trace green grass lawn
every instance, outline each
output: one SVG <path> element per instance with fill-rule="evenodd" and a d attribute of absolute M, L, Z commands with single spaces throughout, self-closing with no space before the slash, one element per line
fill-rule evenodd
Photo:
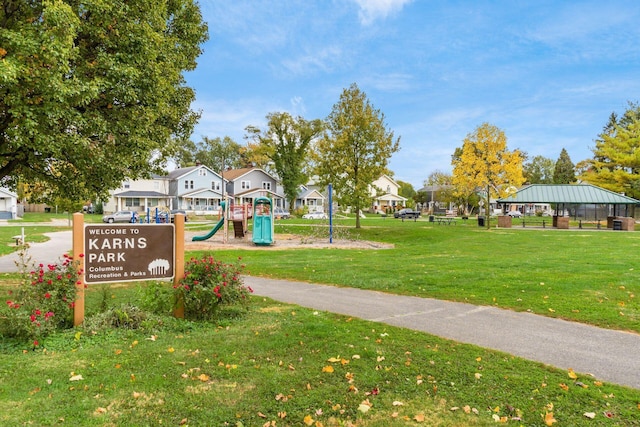
<path fill-rule="evenodd" d="M 321 426 L 494 425 L 498 422 L 530 426 L 639 426 L 640 391 L 600 382 L 586 374 L 561 371 L 501 353 L 445 340 L 422 333 L 253 297 L 255 306 L 243 317 L 222 319 L 214 324 L 198 324 L 167 318 L 147 322 L 140 331 L 75 329 L 49 337 L 34 351 L 23 343 L 0 340 L 0 420 L 3 425 L 118 425 Z M 537 229 L 481 229 L 473 221 L 445 227 L 430 223 L 375 218 L 363 221 L 363 230 L 353 230 L 353 219 L 336 221 L 336 236 L 393 243 L 394 249 L 374 250 L 321 249 L 276 250 L 272 248 L 214 251 L 214 257 L 230 262 L 241 256 L 250 274 L 293 279 L 489 305 L 640 332 L 636 255 L 640 234 L 626 232 Z M 87 316 L 97 313 L 100 306 L 140 301 L 141 282 L 90 287 L 87 293 Z M 276 232 L 327 238 L 325 224 L 291 219 L 277 222 Z M 9 285 L 15 285 L 17 275 L 4 275 L 0 295 L 4 299 Z"/>
<path fill-rule="evenodd" d="M 583 426 L 605 425 L 634 426 L 640 415 L 640 391 L 602 383 L 586 375 L 561 371 L 504 354 L 407 330 L 257 298 L 248 315 L 237 319 L 224 319 L 216 324 L 198 324 L 166 318 L 160 322 L 148 322 L 142 330 L 117 330 L 109 331 L 75 330 L 53 336 L 42 343 L 46 350 L 27 351 L 6 346 L 0 354 L 0 420 L 3 425 L 49 425 L 100 426 L 108 425 L 279 426 L 398 426 L 417 425 L 442 426 L 495 425 L 498 419 L 513 425 L 545 426 L 544 417 L 553 417 L 559 425 Z M 106 289 L 114 300 L 134 300 L 136 285 Z M 88 310 L 94 310 L 105 290 L 93 289 L 88 294 Z"/>
<path fill-rule="evenodd" d="M 215 256 L 228 262 L 241 255 L 252 275 L 298 280 L 486 305 L 568 319 L 605 327 L 640 332 L 640 265 L 635 255 L 640 245 L 640 233 L 590 230 L 567 230 L 520 228 L 487 230 L 476 226 L 472 221 L 454 226 L 443 226 L 423 221 L 401 221 L 390 219 L 366 219 L 361 230 L 337 227 L 341 235 L 356 239 L 393 243 L 394 249 L 374 250 L 335 249 L 331 250 L 306 249 L 286 250 L 216 250 Z M 327 228 L 317 224 L 313 227 L 292 221 L 276 223 L 276 233 L 314 233 L 316 238 L 328 239 Z"/>

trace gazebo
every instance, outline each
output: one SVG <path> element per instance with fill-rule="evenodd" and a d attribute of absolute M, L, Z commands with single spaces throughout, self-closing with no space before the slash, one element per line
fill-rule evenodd
<path fill-rule="evenodd" d="M 546 203 L 556 205 L 555 214 L 553 218 L 553 226 L 559 228 L 568 228 L 569 215 L 565 215 L 568 209 L 575 208 L 576 215 L 580 206 L 584 208 L 585 218 L 588 211 L 587 207 L 591 205 L 595 220 L 599 220 L 606 216 L 607 222 L 607 228 L 616 228 L 614 221 L 620 221 L 622 229 L 633 231 L 635 222 L 634 215 L 636 206 L 640 204 L 639 200 L 589 184 L 533 184 L 521 188 L 514 194 L 508 197 L 498 199 L 497 203 L 504 206 L 513 204 L 524 205 L 539 203 Z M 599 214 L 604 214 L 599 219 Z"/>

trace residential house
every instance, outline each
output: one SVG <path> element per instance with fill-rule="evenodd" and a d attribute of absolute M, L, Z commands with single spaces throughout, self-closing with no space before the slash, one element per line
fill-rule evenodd
<path fill-rule="evenodd" d="M 223 173 L 224 178 L 227 182 L 226 187 L 227 192 L 232 199 L 234 204 L 239 205 L 245 204 L 252 205 L 254 200 L 258 197 L 266 197 L 272 199 L 274 207 L 284 207 L 284 197 L 277 193 L 277 180 L 262 169 L 255 167 L 251 168 L 245 168 L 228 170 Z"/>
<path fill-rule="evenodd" d="M 111 191 L 111 197 L 103 205 L 103 212 L 108 213 L 115 212 L 121 210 L 131 210 L 141 212 L 146 211 L 147 208 L 152 209 L 156 208 L 165 209 L 171 207 L 171 198 L 169 194 L 169 183 L 167 177 L 155 175 L 149 179 L 129 180 L 124 180 L 120 187 Z"/>
<path fill-rule="evenodd" d="M 399 195 L 399 189 L 400 187 L 393 179 L 386 175 L 383 175 L 371 183 L 370 190 L 373 201 L 371 208 L 371 212 L 393 212 L 405 206 L 407 199 Z"/>
<path fill-rule="evenodd" d="M 190 211 L 219 210 L 223 197 L 223 184 L 229 181 L 225 175 L 224 179 L 210 168 L 204 165 L 198 165 L 189 167 L 176 169 L 170 172 L 167 177 L 169 181 L 169 193 L 172 202 L 171 209 L 180 209 Z"/>
<path fill-rule="evenodd" d="M 294 209 L 302 209 L 307 208 L 308 212 L 324 212 L 325 196 L 321 192 L 314 188 L 309 187 L 301 184 L 298 195 L 296 196 Z"/>
<path fill-rule="evenodd" d="M 7 219 L 15 219 L 22 216 L 22 209 L 18 210 L 18 195 L 6 188 L 0 186 L 0 219 L 6 220 Z"/>

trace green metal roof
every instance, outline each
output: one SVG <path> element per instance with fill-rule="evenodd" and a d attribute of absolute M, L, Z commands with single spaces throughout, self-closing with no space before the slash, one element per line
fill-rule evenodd
<path fill-rule="evenodd" d="M 496 202 L 501 203 L 555 203 L 578 204 L 616 204 L 635 205 L 640 204 L 640 201 L 590 184 L 578 184 L 574 185 L 562 184 L 534 184 L 523 187 L 517 191 L 515 195 L 500 199 Z"/>

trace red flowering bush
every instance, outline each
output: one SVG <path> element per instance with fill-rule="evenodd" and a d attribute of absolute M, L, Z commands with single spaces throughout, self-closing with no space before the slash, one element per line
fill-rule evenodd
<path fill-rule="evenodd" d="M 244 286 L 241 276 L 244 265 L 239 263 L 233 264 L 226 264 L 216 260 L 210 255 L 205 255 L 201 258 L 191 258 L 185 265 L 185 274 L 178 284 L 174 286 L 174 296 L 177 305 L 184 304 L 185 318 L 195 320 L 206 320 L 214 318 L 218 309 L 222 306 L 238 305 L 247 308 L 252 291 L 250 287 Z"/>
<path fill-rule="evenodd" d="M 15 292 L 11 292 L 3 307 L 0 319 L 0 331 L 6 336 L 32 339 L 36 347 L 42 338 L 54 330 L 73 326 L 73 312 L 76 296 L 76 285 L 80 279 L 81 271 L 71 257 L 64 255 L 63 259 L 57 263 L 48 265 L 39 264 L 33 271 L 25 273 L 23 282 Z"/>

